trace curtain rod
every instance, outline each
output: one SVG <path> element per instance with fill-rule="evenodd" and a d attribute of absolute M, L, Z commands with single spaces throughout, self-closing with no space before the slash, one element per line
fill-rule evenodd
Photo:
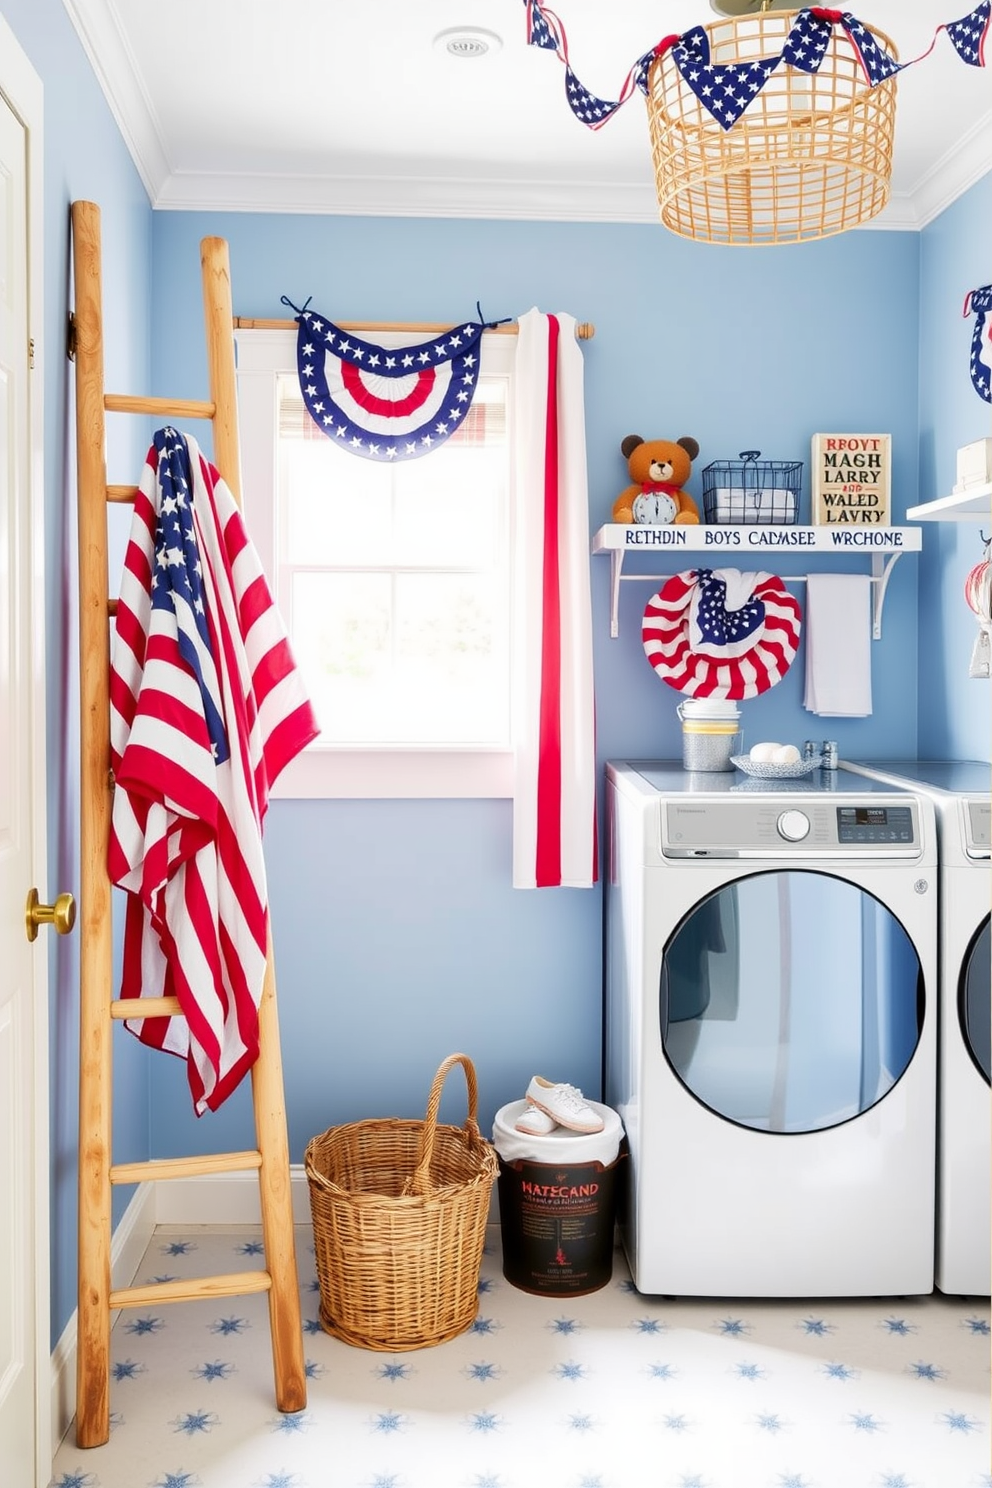
<path fill-rule="evenodd" d="M 439 334 L 452 328 L 450 323 L 406 323 L 340 322 L 341 329 L 347 332 L 410 332 L 418 334 Z M 234 329 L 253 329 L 296 330 L 297 320 L 256 318 L 233 316 Z M 580 340 L 592 339 L 596 329 L 590 322 L 576 323 L 576 338 Z M 494 326 L 495 333 L 514 335 L 518 333 L 517 323 Z"/>

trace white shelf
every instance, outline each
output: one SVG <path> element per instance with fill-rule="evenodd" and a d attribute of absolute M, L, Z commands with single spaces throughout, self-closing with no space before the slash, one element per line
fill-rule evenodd
<path fill-rule="evenodd" d="M 922 550 L 922 530 L 911 527 L 850 527 L 748 524 L 741 526 L 698 524 L 653 526 L 634 524 L 607 524 L 594 533 L 592 554 L 609 553 L 611 560 L 611 638 L 619 635 L 618 615 L 620 582 L 666 579 L 670 574 L 622 573 L 626 554 L 647 554 L 675 559 L 681 554 L 707 552 L 716 566 L 725 566 L 730 558 L 746 555 L 767 570 L 775 556 L 793 556 L 808 553 L 830 553 L 842 558 L 870 558 L 873 585 L 872 638 L 880 640 L 885 591 L 893 566 L 902 553 Z M 805 583 L 806 575 L 781 575 L 785 583 Z"/>
<path fill-rule="evenodd" d="M 915 521 L 953 521 L 964 520 L 973 521 L 987 519 L 992 520 L 992 483 L 987 482 L 981 485 L 918 505 L 907 510 L 907 519 Z"/>

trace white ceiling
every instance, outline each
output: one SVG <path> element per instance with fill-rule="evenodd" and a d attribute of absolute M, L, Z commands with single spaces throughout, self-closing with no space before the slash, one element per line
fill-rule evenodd
<path fill-rule="evenodd" d="M 564 94 L 564 68 L 553 52 L 527 46 L 525 0 L 98 0 L 64 0 L 156 208 L 657 222 L 644 99 L 638 91 L 600 131 L 590 131 L 571 114 Z M 966 66 L 942 32 L 931 55 L 900 73 L 891 203 L 872 226 L 920 228 L 992 166 L 992 98 L 988 69 Z M 554 0 L 553 8 L 566 29 L 571 67 L 590 92 L 616 99 L 633 62 L 665 35 L 717 20 L 708 0 Z M 857 17 L 890 36 L 902 60 L 917 57 L 933 42 L 937 27 L 967 14 L 975 0 L 858 0 Z M 452 57 L 433 43 L 439 31 L 483 27 L 503 41 L 478 61 Z"/>

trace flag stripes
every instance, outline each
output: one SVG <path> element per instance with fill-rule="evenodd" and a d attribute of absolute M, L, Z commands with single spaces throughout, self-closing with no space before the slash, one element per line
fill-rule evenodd
<path fill-rule="evenodd" d="M 271 781 L 318 731 L 259 563 L 233 496 L 190 438 L 162 429 L 148 453 L 135 504 L 116 618 L 111 681 L 111 742 L 115 787 L 109 860 L 110 879 L 127 893 L 120 996 L 136 999 L 135 1015 L 125 1024 L 142 1042 L 184 1057 L 196 1114 L 219 1107 L 258 1057 L 257 1011 L 267 962 L 267 896 L 261 835 Z M 140 1000 L 148 996 L 176 996 L 184 1017 L 142 1019 Z"/>

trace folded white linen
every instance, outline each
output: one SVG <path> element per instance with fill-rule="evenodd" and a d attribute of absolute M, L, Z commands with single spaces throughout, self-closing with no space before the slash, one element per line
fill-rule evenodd
<path fill-rule="evenodd" d="M 821 716 L 838 717 L 863 717 L 872 714 L 871 676 L 871 577 L 866 575 L 830 574 L 809 574 L 807 579 L 805 709 Z"/>

